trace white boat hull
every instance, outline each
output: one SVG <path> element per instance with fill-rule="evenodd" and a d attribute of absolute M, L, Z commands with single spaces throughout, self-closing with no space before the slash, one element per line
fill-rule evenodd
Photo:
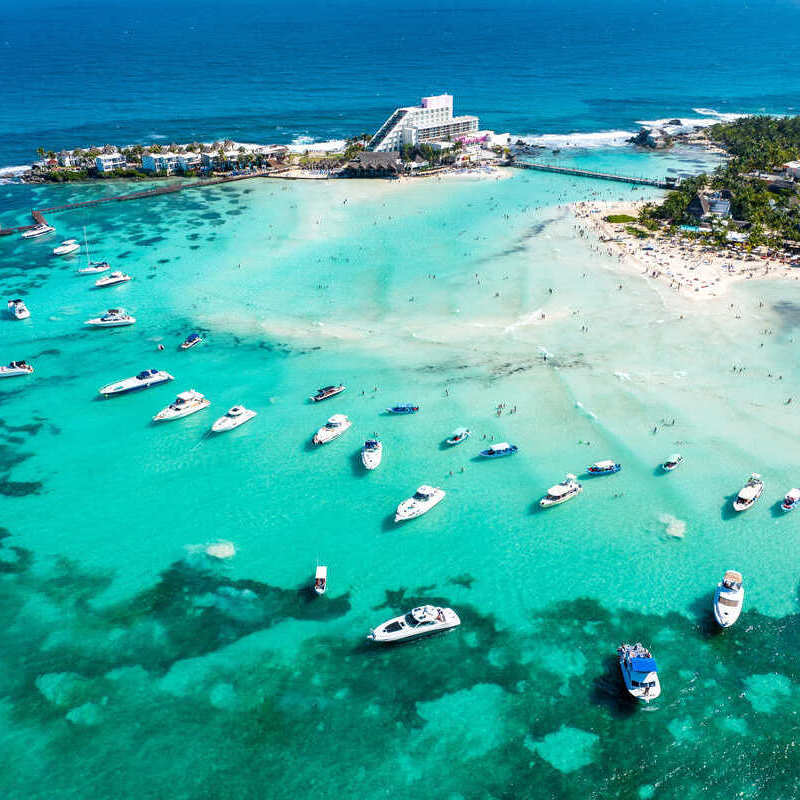
<path fill-rule="evenodd" d="M 540 500 L 539 505 L 543 508 L 559 505 L 567 502 L 578 496 L 582 491 L 582 487 L 580 487 L 576 490 L 557 499 L 545 497 Z"/>
<path fill-rule="evenodd" d="M 174 409 L 167 407 L 153 417 L 153 422 L 164 422 L 171 421 L 185 417 L 205 409 L 210 405 L 210 400 L 204 400 L 195 404 L 188 405 L 184 408 Z"/>
<path fill-rule="evenodd" d="M 380 465 L 382 458 L 382 443 L 379 443 L 377 449 L 372 450 L 362 449 L 361 456 L 362 463 L 365 469 L 369 470 L 373 470 Z"/>
<path fill-rule="evenodd" d="M 5 378 L 33 374 L 33 368 L 27 369 L 12 368 L 4 367 L 0 367 L 0 378 Z"/>
<path fill-rule="evenodd" d="M 446 493 L 439 488 L 436 493 L 426 501 L 421 501 L 413 497 L 401 503 L 397 508 L 395 516 L 395 522 L 404 521 L 420 517 L 429 511 L 441 502 L 444 498 Z"/>
<path fill-rule="evenodd" d="M 24 239 L 30 239 L 49 234 L 55 231 L 55 228 L 51 226 L 38 226 L 27 231 L 25 231 L 20 235 Z"/>
<path fill-rule="evenodd" d="M 714 595 L 713 606 L 713 611 L 716 622 L 723 628 L 731 627 L 740 617 L 743 605 L 744 591 L 743 589 L 733 592 L 723 592 L 722 587 L 718 585 Z M 721 602 L 721 597 L 731 600 L 735 600 L 737 605 L 733 606 L 725 604 Z"/>
<path fill-rule="evenodd" d="M 329 428 L 324 426 L 317 431 L 312 440 L 315 445 L 319 445 L 328 443 L 341 436 L 344 432 L 350 428 L 352 423 L 349 421 L 336 428 Z"/>
<path fill-rule="evenodd" d="M 235 417 L 231 417 L 226 414 L 215 421 L 212 426 L 211 430 L 215 433 L 220 433 L 232 430 L 242 425 L 255 417 L 257 412 L 247 409 L 241 414 Z"/>
<path fill-rule="evenodd" d="M 80 250 L 80 245 L 77 244 L 68 246 L 58 247 L 53 250 L 53 254 L 56 256 L 65 256 L 70 255 Z"/>
<path fill-rule="evenodd" d="M 99 318 L 86 321 L 87 326 L 102 328 L 123 327 L 132 325 L 136 322 L 136 318 L 131 318 L 124 320 L 119 320 L 105 321 Z"/>
<path fill-rule="evenodd" d="M 123 278 L 113 279 L 101 279 L 95 282 L 94 288 L 105 288 L 117 285 L 128 282 L 132 279 L 130 276 L 127 276 Z"/>
<path fill-rule="evenodd" d="M 387 644 L 413 640 L 449 630 L 460 625 L 460 619 L 454 609 L 447 608 L 441 609 L 443 616 L 443 620 L 438 620 L 429 624 L 412 628 L 403 626 L 400 630 L 386 630 L 392 625 L 406 619 L 406 614 L 387 621 L 371 631 L 367 638 L 378 643 Z"/>
<path fill-rule="evenodd" d="M 172 375 L 163 371 L 144 379 L 140 379 L 136 377 L 127 378 L 102 387 L 98 390 L 101 395 L 107 397 L 139 391 L 169 382 L 174 379 Z"/>

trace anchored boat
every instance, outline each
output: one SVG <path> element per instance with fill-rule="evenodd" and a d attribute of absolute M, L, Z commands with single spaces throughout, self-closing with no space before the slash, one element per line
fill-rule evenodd
<path fill-rule="evenodd" d="M 386 409 L 386 412 L 392 414 L 413 414 L 419 412 L 421 406 L 411 403 L 398 403 Z"/>
<path fill-rule="evenodd" d="M 612 460 L 604 460 L 595 463 L 587 467 L 587 472 L 594 475 L 601 474 L 611 474 L 619 472 L 622 466 Z"/>
<path fill-rule="evenodd" d="M 99 317 L 87 320 L 84 324 L 95 327 L 116 327 L 132 325 L 136 322 L 136 318 L 131 316 L 123 309 L 109 309 L 106 313 Z"/>
<path fill-rule="evenodd" d="M 310 397 L 310 400 L 314 402 L 320 402 L 335 396 L 345 391 L 346 387 L 343 385 L 331 385 L 329 386 L 321 387 L 316 394 Z"/>
<path fill-rule="evenodd" d="M 0 378 L 18 376 L 30 374 L 34 372 L 34 368 L 24 360 L 17 361 L 12 361 L 6 366 L 0 366 Z"/>
<path fill-rule="evenodd" d="M 455 430 L 446 441 L 445 443 L 450 446 L 454 446 L 462 443 L 468 439 L 471 435 L 471 431 L 463 426 Z"/>
<path fill-rule="evenodd" d="M 363 445 L 361 453 L 361 458 L 363 466 L 368 470 L 373 470 L 381 463 L 382 457 L 382 442 L 377 439 L 368 439 Z"/>
<path fill-rule="evenodd" d="M 104 288 L 120 284 L 132 280 L 131 276 L 119 271 L 114 271 L 108 275 L 95 281 L 94 287 L 99 288 Z"/>
<path fill-rule="evenodd" d="M 193 334 L 188 335 L 185 340 L 181 343 L 180 348 L 182 350 L 187 350 L 202 342 L 203 340 L 200 335 L 196 333 L 191 333 Z"/>
<path fill-rule="evenodd" d="M 683 456 L 677 453 L 668 457 L 662 464 L 662 469 L 667 472 L 676 469 L 683 461 Z"/>
<path fill-rule="evenodd" d="M 102 387 L 98 391 L 102 396 L 107 397 L 124 394 L 149 388 L 169 382 L 175 378 L 167 371 L 152 369 L 142 371 L 135 376 L 120 380 Z"/>
<path fill-rule="evenodd" d="M 77 239 L 68 239 L 63 242 L 53 250 L 53 255 L 58 256 L 67 256 L 80 250 L 80 245 Z"/>
<path fill-rule="evenodd" d="M 206 408 L 210 405 L 210 401 L 202 394 L 194 390 L 190 390 L 178 394 L 174 402 L 157 413 L 153 418 L 153 422 L 169 421 L 184 417 L 197 412 Z"/>
<path fill-rule="evenodd" d="M 228 410 L 226 414 L 216 420 L 213 424 L 211 430 L 216 433 L 225 432 L 236 428 L 257 416 L 257 412 L 246 408 L 240 405 L 235 405 Z"/>
<path fill-rule="evenodd" d="M 749 509 L 760 497 L 763 492 L 764 485 L 760 475 L 752 472 L 746 483 L 733 501 L 733 508 L 736 512 L 740 512 Z"/>
<path fill-rule="evenodd" d="M 487 458 L 498 458 L 513 455 L 518 451 L 518 446 L 505 442 L 501 442 L 486 449 L 480 452 L 480 456 Z"/>
<path fill-rule="evenodd" d="M 567 474 L 564 481 L 554 486 L 550 487 L 546 496 L 541 499 L 539 503 L 540 507 L 548 507 L 563 503 L 577 496 L 582 490 L 582 485 L 577 482 L 575 474 Z"/>
<path fill-rule="evenodd" d="M 448 630 L 460 625 L 460 620 L 456 612 L 451 608 L 443 608 L 430 605 L 423 605 L 415 608 L 405 614 L 386 621 L 370 631 L 366 638 L 379 643 L 391 643 L 409 640 Z"/>
<path fill-rule="evenodd" d="M 336 414 L 329 418 L 325 425 L 317 431 L 312 440 L 315 445 L 325 444 L 342 435 L 352 424 L 348 417 L 342 414 Z"/>
<path fill-rule="evenodd" d="M 395 522 L 412 519 L 420 516 L 426 513 L 444 499 L 446 492 L 440 488 L 427 485 L 422 485 L 417 490 L 415 494 L 411 497 L 399 504 L 396 511 L 395 518 Z"/>
<path fill-rule="evenodd" d="M 316 569 L 314 586 L 314 590 L 318 595 L 322 595 L 326 592 L 327 586 L 327 566 L 323 565 L 318 565 Z"/>
<path fill-rule="evenodd" d="M 744 594 L 742 574 L 737 571 L 729 570 L 724 573 L 723 580 L 717 584 L 714 595 L 713 606 L 714 615 L 717 622 L 723 628 L 729 627 L 735 623 L 739 617 L 742 609 Z"/>
<path fill-rule="evenodd" d="M 792 511 L 800 502 L 800 489 L 796 488 L 792 488 L 786 495 L 781 505 L 782 511 L 787 512 Z"/>
<path fill-rule="evenodd" d="M 26 319 L 30 317 L 30 312 L 23 301 L 20 299 L 8 300 L 8 306 L 9 312 L 15 319 L 20 320 Z"/>
<path fill-rule="evenodd" d="M 626 688 L 633 697 L 643 702 L 648 703 L 659 696 L 661 692 L 661 688 L 657 670 L 657 665 L 649 650 L 640 643 L 633 645 L 623 643 L 617 650 L 620 668 Z"/>

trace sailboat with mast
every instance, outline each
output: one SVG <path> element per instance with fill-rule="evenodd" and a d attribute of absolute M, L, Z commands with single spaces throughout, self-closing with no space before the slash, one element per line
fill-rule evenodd
<path fill-rule="evenodd" d="M 95 274 L 107 271 L 110 267 L 109 263 L 105 261 L 91 261 L 89 252 L 88 243 L 85 225 L 84 228 L 84 241 L 86 250 L 87 266 L 78 270 L 78 274 Z"/>

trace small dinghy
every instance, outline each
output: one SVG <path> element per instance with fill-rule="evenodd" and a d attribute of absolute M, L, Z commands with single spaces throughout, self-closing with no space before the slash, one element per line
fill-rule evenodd
<path fill-rule="evenodd" d="M 677 468 L 683 461 L 683 456 L 676 453 L 668 457 L 661 465 L 663 470 L 667 472 L 671 471 Z"/>
<path fill-rule="evenodd" d="M 604 460 L 595 463 L 587 467 L 587 472 L 594 475 L 601 474 L 613 474 L 619 472 L 622 466 L 612 460 Z"/>
<path fill-rule="evenodd" d="M 219 433 L 229 431 L 240 426 L 255 417 L 258 413 L 239 405 L 235 405 L 228 410 L 226 414 L 216 420 L 213 424 L 211 430 L 215 433 Z"/>
<path fill-rule="evenodd" d="M 480 456 L 487 458 L 498 458 L 513 455 L 518 451 L 518 446 L 505 442 L 501 442 L 486 449 L 480 452 Z"/>
<path fill-rule="evenodd" d="M 449 446 L 454 446 L 462 443 L 468 439 L 471 435 L 471 431 L 463 426 L 455 430 L 445 442 Z"/>
<path fill-rule="evenodd" d="M 717 622 L 723 628 L 732 626 L 739 618 L 742 608 L 744 595 L 742 574 L 737 571 L 733 570 L 727 570 L 722 581 L 718 583 L 714 594 L 713 607 L 714 615 Z"/>
<path fill-rule="evenodd" d="M 361 452 L 361 458 L 363 466 L 368 470 L 373 470 L 381 463 L 382 455 L 382 442 L 377 439 L 370 439 L 364 442 Z"/>
<path fill-rule="evenodd" d="M 657 698 L 661 692 L 660 683 L 657 672 L 657 665 L 649 650 L 640 643 L 634 645 L 622 644 L 617 650 L 620 668 L 627 691 L 635 698 L 646 703 Z"/>
<path fill-rule="evenodd" d="M 404 414 L 413 414 L 420 411 L 420 406 L 412 403 L 398 403 L 386 409 L 386 413 L 403 415 Z"/>
<path fill-rule="evenodd" d="M 327 586 L 327 566 L 323 565 L 318 565 L 316 569 L 314 586 L 314 590 L 318 595 L 322 595 L 326 592 Z"/>
<path fill-rule="evenodd" d="M 312 402 L 319 402 L 333 397 L 345 391 L 346 387 L 343 385 L 328 385 L 330 386 L 321 387 L 314 395 L 309 398 Z"/>
<path fill-rule="evenodd" d="M 379 643 L 391 643 L 409 640 L 448 630 L 460 625 L 460 620 L 456 612 L 451 608 L 444 608 L 431 605 L 424 605 L 413 609 L 406 614 L 396 617 L 385 622 L 370 631 L 366 638 Z"/>
<path fill-rule="evenodd" d="M 795 509 L 800 501 L 800 489 L 796 488 L 793 488 L 786 494 L 781 506 L 782 511 L 789 512 Z"/>
<path fill-rule="evenodd" d="M 200 335 L 196 333 L 191 333 L 193 334 L 188 335 L 185 340 L 181 343 L 180 348 L 182 350 L 187 350 L 201 343 L 203 340 Z"/>
<path fill-rule="evenodd" d="M 11 316 L 18 320 L 23 320 L 30 317 L 30 312 L 23 301 L 20 299 L 8 300 L 8 309 Z"/>
<path fill-rule="evenodd" d="M 12 361 L 6 366 L 0 366 L 0 378 L 18 376 L 30 374 L 34 372 L 34 368 L 24 360 L 17 361 Z"/>
<path fill-rule="evenodd" d="M 733 509 L 737 512 L 741 512 L 752 507 L 759 498 L 763 492 L 764 485 L 760 475 L 752 472 L 746 483 L 733 501 Z"/>

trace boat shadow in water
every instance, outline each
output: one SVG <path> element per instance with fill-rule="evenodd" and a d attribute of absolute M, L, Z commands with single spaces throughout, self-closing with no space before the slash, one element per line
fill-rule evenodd
<path fill-rule="evenodd" d="M 399 524 L 395 522 L 395 513 L 393 512 L 384 517 L 381 524 L 381 530 L 385 532 L 391 531 L 397 529 Z"/>
<path fill-rule="evenodd" d="M 697 629 L 700 636 L 705 639 L 714 639 L 723 633 L 723 628 L 717 624 L 713 614 L 712 605 L 714 594 L 714 587 L 710 586 L 709 591 L 697 597 L 689 606 L 692 615 L 696 621 Z"/>
<path fill-rule="evenodd" d="M 662 465 L 657 465 L 654 469 L 652 474 L 655 477 L 665 476 L 670 474 L 670 471 L 664 469 Z"/>
<path fill-rule="evenodd" d="M 642 704 L 634 698 L 626 691 L 620 670 L 618 657 L 610 656 L 603 661 L 603 671 L 595 677 L 591 692 L 591 700 L 594 704 L 605 707 L 612 716 L 619 718 L 628 718 L 637 712 Z"/>
<path fill-rule="evenodd" d="M 739 494 L 737 492 L 726 496 L 723 506 L 722 504 L 720 515 L 722 520 L 729 520 L 738 517 L 741 512 L 738 512 L 733 509 L 733 502 Z"/>
<path fill-rule="evenodd" d="M 778 499 L 770 508 L 770 513 L 773 518 L 784 518 L 788 513 L 782 510 L 783 499 Z"/>

